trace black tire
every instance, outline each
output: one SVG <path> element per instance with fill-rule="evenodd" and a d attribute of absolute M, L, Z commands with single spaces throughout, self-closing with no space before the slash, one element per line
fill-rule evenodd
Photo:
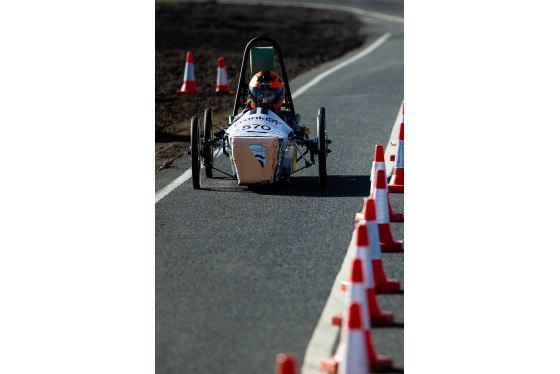
<path fill-rule="evenodd" d="M 201 173 L 200 174 L 201 168 L 200 141 L 199 118 L 195 116 L 191 120 L 191 158 L 192 164 L 191 168 L 192 172 L 192 177 L 193 185 L 194 189 L 200 189 Z"/>
<path fill-rule="evenodd" d="M 212 170 L 214 153 L 214 147 L 208 143 L 213 140 L 214 136 L 213 117 L 213 113 L 211 108 L 206 108 L 204 116 L 204 135 L 203 133 L 204 140 L 202 150 L 202 160 L 205 167 L 205 173 L 207 178 L 212 178 L 213 174 Z"/>
<path fill-rule="evenodd" d="M 327 137 L 325 123 L 324 108 L 320 108 L 323 109 L 322 114 L 318 114 L 317 121 L 318 157 L 319 181 L 320 187 L 327 187 L 327 169 L 326 165 L 327 151 Z"/>

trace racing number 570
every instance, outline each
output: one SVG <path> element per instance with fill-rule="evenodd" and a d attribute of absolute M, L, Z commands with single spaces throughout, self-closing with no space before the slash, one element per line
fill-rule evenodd
<path fill-rule="evenodd" d="M 242 129 L 245 130 L 250 130 L 251 128 L 255 130 L 259 129 L 259 128 L 266 131 L 270 131 L 271 129 L 271 127 L 267 125 L 255 124 L 251 125 L 243 125 Z"/>

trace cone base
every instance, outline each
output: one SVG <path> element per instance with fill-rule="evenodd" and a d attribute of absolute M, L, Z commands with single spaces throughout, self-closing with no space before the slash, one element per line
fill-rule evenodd
<path fill-rule="evenodd" d="M 370 372 L 377 372 L 390 371 L 393 367 L 393 360 L 389 357 L 378 353 L 374 359 L 369 360 L 369 368 Z M 338 369 L 338 361 L 335 360 L 334 357 L 326 357 L 321 360 L 321 370 L 331 373 L 337 373 Z"/>
<path fill-rule="evenodd" d="M 321 360 L 321 370 L 326 371 L 330 373 L 336 373 L 338 369 L 338 362 L 335 358 L 331 356 L 332 357 L 326 357 Z"/>
<path fill-rule="evenodd" d="M 369 367 L 371 372 L 381 372 L 391 370 L 393 367 L 393 362 L 392 358 L 389 357 L 384 355 L 378 354 L 376 354 L 376 357 L 370 361 Z"/>
<path fill-rule="evenodd" d="M 371 327 L 383 327 L 392 325 L 394 322 L 394 316 L 392 312 L 390 311 L 381 311 L 381 314 L 371 316 L 370 321 Z"/>
<path fill-rule="evenodd" d="M 375 284 L 375 288 L 376 294 L 386 294 L 399 292 L 401 289 L 400 281 L 392 279 L 387 279 L 386 281 L 382 282 L 376 282 Z"/>
<path fill-rule="evenodd" d="M 385 294 L 390 293 L 399 292 L 401 288 L 400 282 L 395 279 L 387 279 L 383 267 L 383 263 L 381 259 L 372 259 L 372 265 L 374 277 L 375 290 L 376 294 Z"/>
<path fill-rule="evenodd" d="M 392 185 L 390 184 L 386 187 L 388 188 L 388 192 L 395 193 L 404 193 L 404 185 Z"/>
<path fill-rule="evenodd" d="M 402 213 L 390 213 L 390 222 L 404 222 L 404 214 Z"/>
<path fill-rule="evenodd" d="M 187 80 L 186 82 L 185 80 L 181 88 L 177 92 L 178 95 L 185 95 L 199 92 L 194 81 L 191 81 Z"/>
<path fill-rule="evenodd" d="M 393 241 L 395 242 L 385 243 L 380 243 L 381 252 L 386 252 L 384 253 L 391 252 L 402 252 L 404 251 L 403 246 L 403 242 L 401 241 Z"/>
<path fill-rule="evenodd" d="M 367 355 L 369 363 L 369 368 L 371 372 L 387 371 L 392 369 L 392 359 L 387 356 L 380 354 L 376 354 L 371 338 L 371 330 L 365 330 L 364 335 L 366 346 Z"/>
<path fill-rule="evenodd" d="M 403 240 L 394 240 L 391 230 L 390 225 L 387 221 L 387 223 L 378 223 L 378 227 L 380 246 L 381 252 L 399 252 L 403 251 Z"/>
<path fill-rule="evenodd" d="M 372 316 L 370 318 L 370 323 L 371 327 L 384 327 L 392 325 L 394 322 L 394 314 L 390 311 L 381 311 L 381 314 Z M 343 317 L 341 312 L 334 315 L 331 319 L 331 324 L 334 326 L 341 326 Z"/>
<path fill-rule="evenodd" d="M 331 325 L 336 326 L 341 326 L 342 324 L 342 313 L 337 313 L 339 314 L 335 314 L 331 319 Z"/>
<path fill-rule="evenodd" d="M 216 92 L 222 92 L 230 94 L 233 94 L 232 90 L 231 92 L 228 86 L 219 86 L 216 88 Z"/>

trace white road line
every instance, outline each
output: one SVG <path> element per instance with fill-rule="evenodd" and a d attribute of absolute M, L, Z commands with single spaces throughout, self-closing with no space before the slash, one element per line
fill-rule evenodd
<path fill-rule="evenodd" d="M 181 175 L 172 182 L 163 188 L 156 192 L 155 199 L 155 203 L 156 203 L 183 183 L 190 179 L 192 176 L 192 169 L 189 169 Z"/>
<path fill-rule="evenodd" d="M 365 16 L 382 19 L 389 21 L 400 23 L 404 24 L 404 18 L 400 17 L 392 16 L 377 12 L 372 11 L 368 11 L 348 6 L 339 5 L 317 4 L 307 4 L 303 6 L 315 8 L 329 9 L 336 10 L 340 10 L 349 12 Z M 292 3 L 296 6 L 300 3 Z"/>
<path fill-rule="evenodd" d="M 313 3 L 285 2 L 275 3 L 274 5 L 282 6 L 299 7 L 303 7 L 321 9 L 336 10 L 349 12 L 364 16 L 371 17 L 404 24 L 404 18 L 402 17 L 393 16 L 377 12 L 372 11 L 368 11 L 353 7 L 349 6 L 329 4 Z M 258 4 L 261 2 L 253 2 L 230 0 L 219 0 L 218 3 L 229 4 L 238 4 L 243 5 Z M 193 1 L 191 0 L 184 0 L 187 1 Z"/>
<path fill-rule="evenodd" d="M 192 176 L 192 169 L 190 168 L 187 170 L 177 178 L 169 184 L 155 193 L 155 202 L 156 203 L 183 183 L 190 179 Z M 221 148 L 217 149 L 214 154 L 214 160 L 220 155 Z M 202 166 L 201 171 L 205 168 Z"/>
<path fill-rule="evenodd" d="M 309 82 L 295 91 L 292 95 L 292 99 L 296 98 L 313 86 L 317 84 L 325 78 L 342 68 L 354 62 L 372 52 L 385 42 L 391 35 L 390 33 L 386 33 L 368 47 L 352 57 L 334 66 L 328 70 L 320 74 Z M 190 168 L 168 185 L 156 192 L 155 199 L 155 203 L 156 203 L 183 183 L 190 179 L 192 176 L 192 170 Z"/>
<path fill-rule="evenodd" d="M 291 98 L 295 98 L 302 94 L 310 88 L 318 83 L 328 76 L 342 68 L 350 64 L 372 52 L 385 42 L 391 35 L 390 33 L 386 33 L 378 39 L 367 48 L 362 51 L 354 56 L 343 62 L 320 74 L 309 82 L 294 92 Z"/>

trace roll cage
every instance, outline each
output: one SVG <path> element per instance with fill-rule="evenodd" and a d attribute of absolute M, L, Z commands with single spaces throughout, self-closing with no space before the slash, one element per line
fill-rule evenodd
<path fill-rule="evenodd" d="M 285 92 L 284 102 L 280 110 L 284 109 L 296 115 L 293 104 L 289 82 L 285 68 L 283 57 L 281 49 L 276 41 L 270 37 L 266 36 L 258 36 L 249 41 L 244 51 L 239 80 L 237 87 L 234 107 L 233 112 L 233 116 L 237 115 L 240 109 L 242 109 L 246 106 L 248 99 L 248 91 L 250 78 L 261 70 L 275 70 L 275 59 L 277 59 L 280 66 L 282 78 L 284 82 Z M 258 42 L 267 42 L 272 46 L 264 47 L 254 47 Z M 248 60 L 250 65 L 250 76 L 246 74 L 247 70 Z"/>

